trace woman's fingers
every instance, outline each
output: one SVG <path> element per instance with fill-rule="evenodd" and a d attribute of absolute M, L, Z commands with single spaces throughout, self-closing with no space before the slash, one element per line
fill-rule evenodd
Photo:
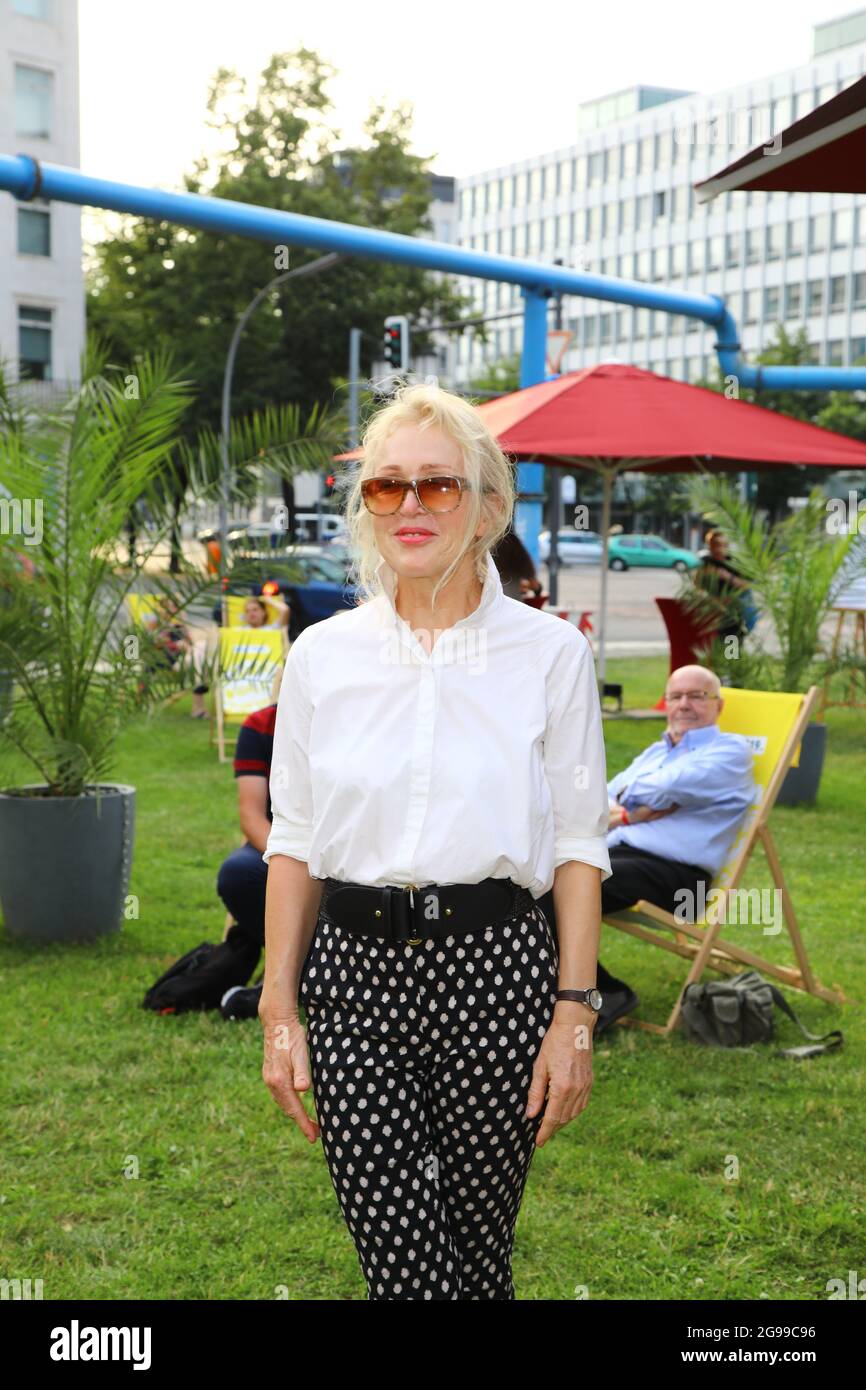
<path fill-rule="evenodd" d="M 265 1028 L 265 1056 L 262 1069 L 262 1077 L 273 1098 L 287 1116 L 294 1120 L 307 1138 L 312 1144 L 320 1136 L 320 1126 L 308 1115 L 300 1095 L 311 1087 L 309 1056 L 305 1033 L 298 1020 Z"/>

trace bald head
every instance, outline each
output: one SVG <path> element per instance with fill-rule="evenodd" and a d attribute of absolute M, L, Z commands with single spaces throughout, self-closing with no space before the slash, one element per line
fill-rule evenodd
<path fill-rule="evenodd" d="M 710 670 L 695 663 L 677 668 L 669 677 L 664 691 L 668 718 L 668 732 L 674 743 L 678 742 L 689 729 L 701 728 L 717 722 L 723 705 L 720 679 Z"/>

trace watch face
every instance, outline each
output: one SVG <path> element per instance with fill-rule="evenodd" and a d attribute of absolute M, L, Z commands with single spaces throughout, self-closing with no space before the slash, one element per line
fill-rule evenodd
<path fill-rule="evenodd" d="M 593 1009 L 597 1012 L 602 1008 L 602 996 L 599 990 L 594 988 L 589 991 L 589 1001 Z"/>

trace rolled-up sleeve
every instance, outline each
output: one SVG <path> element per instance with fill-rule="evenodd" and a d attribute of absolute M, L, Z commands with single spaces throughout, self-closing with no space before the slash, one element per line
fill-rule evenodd
<path fill-rule="evenodd" d="M 302 633 L 292 646 L 287 657 L 278 699 L 270 779 L 270 792 L 273 821 L 263 859 L 267 863 L 272 855 L 280 854 L 308 862 L 313 830 L 313 808 L 309 759 L 309 746 L 312 710 L 308 663 L 308 643 Z"/>
<path fill-rule="evenodd" d="M 544 766 L 552 797 L 555 839 L 555 866 L 575 859 L 602 869 L 602 882 L 612 875 L 606 840 L 609 817 L 609 803 L 601 711 L 592 652 L 586 637 L 574 626 L 563 624 L 568 636 L 549 673 L 547 686 L 548 712 L 544 741 Z"/>

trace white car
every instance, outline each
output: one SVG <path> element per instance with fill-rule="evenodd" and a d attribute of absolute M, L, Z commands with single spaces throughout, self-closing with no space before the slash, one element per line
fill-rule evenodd
<path fill-rule="evenodd" d="M 564 565 L 587 564 L 600 564 L 602 559 L 602 538 L 598 533 L 570 528 L 564 528 L 559 531 L 557 548 L 559 561 Z M 541 562 L 547 563 L 549 558 L 550 544 L 550 532 L 546 530 L 539 533 L 539 557 Z"/>

